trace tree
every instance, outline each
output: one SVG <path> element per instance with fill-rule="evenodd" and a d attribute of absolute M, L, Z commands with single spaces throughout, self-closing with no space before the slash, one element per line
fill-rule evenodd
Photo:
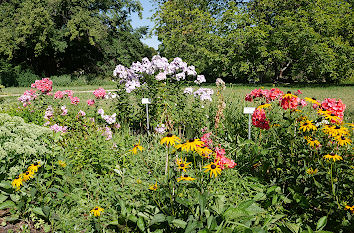
<path fill-rule="evenodd" d="M 50 75 L 64 73 L 69 73 L 79 70 L 84 70 L 88 72 L 102 72 L 102 68 L 116 62 L 121 63 L 127 63 L 140 59 L 151 51 L 139 41 L 142 35 L 146 32 L 146 27 L 133 32 L 128 16 L 132 12 L 140 12 L 142 8 L 138 1 L 129 0 L 14 0 L 12 1 L 1 1 L 0 6 L 0 59 L 14 66 L 19 65 L 33 70 L 38 74 Z M 110 67 L 110 71 L 114 69 L 114 64 Z"/>
<path fill-rule="evenodd" d="M 272 0 L 252 0 L 248 2 L 195 0 L 191 1 L 169 0 L 171 1 L 160 1 L 160 6 L 155 16 L 157 25 L 156 31 L 162 43 L 162 53 L 169 57 L 181 56 L 186 61 L 196 64 L 198 72 L 202 72 L 210 78 L 223 77 L 230 81 L 242 82 L 249 81 L 259 82 L 272 81 L 338 82 L 354 75 L 353 66 L 353 29 L 354 19 L 352 9 L 352 4 L 346 1 L 322 0 L 313 1 L 297 0 L 278 1 Z"/>

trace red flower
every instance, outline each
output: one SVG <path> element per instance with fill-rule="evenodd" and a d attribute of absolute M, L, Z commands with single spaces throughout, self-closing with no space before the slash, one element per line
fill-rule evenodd
<path fill-rule="evenodd" d="M 256 127 L 261 128 L 259 129 L 264 129 L 268 130 L 270 128 L 269 123 L 269 122 L 266 118 L 265 112 L 264 109 L 259 109 L 257 108 L 254 112 L 252 116 L 252 124 Z"/>

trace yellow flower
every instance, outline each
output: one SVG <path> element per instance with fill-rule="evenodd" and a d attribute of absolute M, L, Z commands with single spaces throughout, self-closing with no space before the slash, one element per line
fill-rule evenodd
<path fill-rule="evenodd" d="M 187 151 L 185 152 L 193 151 L 197 151 L 197 147 L 200 146 L 201 146 L 205 143 L 203 142 L 199 139 L 191 139 L 189 140 L 185 143 L 179 146 L 178 148 L 181 148 L 182 151 Z"/>
<path fill-rule="evenodd" d="M 183 180 L 188 181 L 192 181 L 196 179 L 188 176 L 189 175 L 185 175 L 177 178 L 177 182 L 179 182 Z"/>
<path fill-rule="evenodd" d="M 317 130 L 317 127 L 313 124 L 311 120 L 306 120 L 301 122 L 300 123 L 300 130 L 303 130 L 304 132 L 314 130 L 314 131 Z"/>
<path fill-rule="evenodd" d="M 157 185 L 157 181 L 156 183 L 149 186 L 149 189 L 153 191 L 156 191 L 158 187 Z"/>
<path fill-rule="evenodd" d="M 335 139 L 338 143 L 340 146 L 349 145 L 351 144 L 351 140 L 350 139 L 345 137 L 346 136 L 338 136 L 336 137 L 335 138 Z"/>
<path fill-rule="evenodd" d="M 165 144 L 168 146 L 170 145 L 173 146 L 171 145 L 175 146 L 176 144 L 180 144 L 180 138 L 176 136 L 171 134 L 172 133 L 170 133 L 165 136 L 167 137 L 162 138 L 160 142 L 162 144 L 160 145 Z"/>
<path fill-rule="evenodd" d="M 335 162 L 337 160 L 342 160 L 344 159 L 340 156 L 336 154 L 328 154 L 323 156 L 324 158 L 325 159 L 330 160 L 331 159 Z"/>
<path fill-rule="evenodd" d="M 285 99 L 297 98 L 297 96 L 290 93 L 288 93 L 284 95 L 283 94 L 282 98 Z"/>
<path fill-rule="evenodd" d="M 318 140 L 314 140 L 310 137 L 306 136 L 305 139 L 306 139 L 308 144 L 312 147 L 316 147 L 320 145 L 320 142 Z"/>
<path fill-rule="evenodd" d="M 327 110 L 322 109 L 318 109 L 317 112 L 318 114 L 323 115 L 327 115 L 331 114 L 331 112 Z"/>
<path fill-rule="evenodd" d="M 20 176 L 19 176 L 15 179 L 12 181 L 12 185 L 15 189 L 16 187 L 16 190 L 19 190 L 21 185 L 24 183 L 22 183 L 23 181 L 21 174 Z"/>
<path fill-rule="evenodd" d="M 345 208 L 345 210 L 350 210 L 354 215 L 354 205 L 352 206 L 346 205 Z"/>
<path fill-rule="evenodd" d="M 263 104 L 259 106 L 258 105 L 257 109 L 264 109 L 272 106 L 270 105 L 272 104 Z"/>
<path fill-rule="evenodd" d="M 279 124 L 274 124 L 270 127 L 279 127 L 281 125 Z"/>
<path fill-rule="evenodd" d="M 186 158 L 183 162 L 183 159 L 177 159 L 176 162 L 177 166 L 178 164 L 178 169 L 183 170 L 185 173 L 186 171 L 186 169 L 191 167 L 189 166 L 191 163 L 192 162 L 187 163 Z"/>
<path fill-rule="evenodd" d="M 97 206 L 91 210 L 90 213 L 91 213 L 96 217 L 100 216 L 100 215 L 102 211 L 103 213 L 104 209 L 98 206 Z"/>
<path fill-rule="evenodd" d="M 65 161 L 59 160 L 58 162 L 59 166 L 63 167 L 64 169 L 66 166 L 66 165 Z"/>
<path fill-rule="evenodd" d="M 310 169 L 307 169 L 306 173 L 310 175 L 313 175 L 317 173 L 318 171 L 317 167 L 314 171 L 312 168 L 308 168 Z"/>
<path fill-rule="evenodd" d="M 328 120 L 338 122 L 340 121 L 340 118 L 339 117 L 332 113 L 328 114 L 325 114 L 325 118 Z"/>
<path fill-rule="evenodd" d="M 349 132 L 348 128 L 343 127 L 339 126 L 331 125 L 327 125 L 322 129 L 323 131 L 323 132 L 333 137 L 347 135 L 349 134 Z"/>
<path fill-rule="evenodd" d="M 215 161 L 217 162 L 213 162 L 203 167 L 204 168 L 205 168 L 207 169 L 203 172 L 207 172 L 210 171 L 210 176 L 211 178 L 214 174 L 214 177 L 217 177 L 220 173 L 221 175 L 221 169 L 219 165 L 218 164 L 219 160 Z"/>
<path fill-rule="evenodd" d="M 141 184 L 143 182 L 139 179 L 137 179 L 136 182 L 137 184 Z"/>
<path fill-rule="evenodd" d="M 40 162 L 34 162 L 36 163 L 32 164 L 28 167 L 28 171 L 33 172 L 33 173 L 38 172 L 38 168 L 40 167 Z"/>
<path fill-rule="evenodd" d="M 349 126 L 347 127 L 352 127 L 350 128 L 354 129 L 354 123 L 345 123 Z"/>
<path fill-rule="evenodd" d="M 133 154 L 137 154 L 138 152 L 138 150 L 143 151 L 144 148 L 141 146 L 140 145 L 140 140 L 139 143 L 134 145 L 132 149 L 130 150 Z"/>
<path fill-rule="evenodd" d="M 197 147 L 196 152 L 201 156 L 209 158 L 209 154 L 210 156 L 213 152 L 210 148 L 206 147 Z"/>
<path fill-rule="evenodd" d="M 22 174 L 22 180 L 25 182 L 32 178 L 33 178 L 34 172 L 30 171 L 26 171 L 26 172 Z"/>
<path fill-rule="evenodd" d="M 311 98 L 305 97 L 305 100 L 313 104 L 320 105 L 320 104 L 315 98 Z"/>

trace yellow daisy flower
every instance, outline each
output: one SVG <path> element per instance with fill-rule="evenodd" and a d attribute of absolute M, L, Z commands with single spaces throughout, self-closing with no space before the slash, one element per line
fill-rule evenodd
<path fill-rule="evenodd" d="M 102 211 L 103 213 L 104 209 L 98 206 L 97 206 L 91 210 L 90 213 L 91 213 L 96 217 L 100 216 L 101 214 Z"/>
<path fill-rule="evenodd" d="M 183 180 L 188 181 L 192 181 L 196 179 L 188 176 L 189 175 L 185 175 L 177 178 L 177 182 L 179 182 Z"/>
<path fill-rule="evenodd" d="M 321 108 L 317 110 L 317 113 L 320 115 L 327 115 L 331 114 L 331 112 L 327 110 L 321 109 Z"/>
<path fill-rule="evenodd" d="M 347 135 L 349 134 L 349 132 L 348 128 L 343 127 L 336 125 L 338 126 L 334 125 L 326 125 L 323 129 L 322 128 L 323 132 L 333 137 Z"/>
<path fill-rule="evenodd" d="M 130 150 L 133 154 L 137 154 L 138 152 L 138 150 L 143 151 L 144 148 L 141 146 L 140 145 L 140 140 L 139 143 L 134 145 L 132 149 Z"/>
<path fill-rule="evenodd" d="M 305 97 L 305 101 L 307 101 L 313 104 L 320 105 L 320 103 L 314 98 Z"/>
<path fill-rule="evenodd" d="M 258 105 L 257 109 L 263 109 L 271 107 L 271 104 L 263 104 L 259 106 Z"/>
<path fill-rule="evenodd" d="M 59 160 L 58 162 L 59 166 L 63 167 L 64 169 L 66 166 L 66 165 L 65 161 Z"/>
<path fill-rule="evenodd" d="M 178 137 L 170 133 L 165 136 L 167 137 L 162 138 L 160 142 L 162 144 L 160 145 L 165 144 L 168 146 L 171 145 L 171 146 L 175 146 L 176 144 L 180 144 L 181 139 Z"/>
<path fill-rule="evenodd" d="M 344 209 L 347 210 L 351 211 L 354 215 L 354 205 L 352 206 L 346 205 Z"/>
<path fill-rule="evenodd" d="M 13 188 L 16 188 L 16 190 L 19 190 L 21 185 L 23 185 L 23 180 L 21 175 L 19 176 L 15 179 L 13 180 L 11 184 L 12 184 Z"/>
<path fill-rule="evenodd" d="M 307 169 L 306 173 L 310 175 L 313 175 L 317 173 L 318 171 L 317 167 L 314 171 L 312 168 L 308 168 L 310 169 Z"/>
<path fill-rule="evenodd" d="M 178 159 L 177 158 L 176 163 L 178 167 L 178 169 L 183 170 L 185 173 L 186 171 L 186 169 L 191 167 L 189 166 L 191 163 L 192 162 L 187 163 L 186 158 L 183 162 L 183 159 Z"/>
<path fill-rule="evenodd" d="M 306 139 L 308 144 L 312 147 L 316 147 L 320 145 L 320 142 L 318 140 L 314 140 L 310 137 L 306 136 L 305 139 Z"/>
<path fill-rule="evenodd" d="M 213 162 L 203 167 L 204 168 L 205 168 L 207 169 L 203 172 L 209 172 L 210 170 L 210 176 L 211 178 L 214 174 L 214 177 L 217 177 L 220 173 L 221 175 L 221 169 L 219 165 L 218 164 L 219 160 L 215 161 L 217 162 Z"/>
<path fill-rule="evenodd" d="M 149 186 L 149 190 L 156 191 L 158 189 L 157 182 L 156 183 Z"/>
<path fill-rule="evenodd" d="M 34 177 L 33 174 L 34 176 L 34 172 L 28 171 L 26 171 L 26 172 L 22 174 L 22 180 L 25 182 Z"/>
<path fill-rule="evenodd" d="M 311 120 L 306 120 L 301 122 L 300 123 L 300 130 L 303 130 L 304 132 L 314 130 L 314 131 L 317 130 L 317 127 L 313 124 Z"/>
<path fill-rule="evenodd" d="M 180 146 L 181 150 L 184 151 L 188 152 L 191 151 L 197 151 L 197 147 L 199 146 L 203 146 L 204 142 L 203 142 L 199 139 L 191 139 L 189 140 L 185 143 L 181 145 Z"/>
<path fill-rule="evenodd" d="M 340 118 L 334 114 L 332 113 L 330 114 L 326 114 L 325 117 L 327 120 L 332 121 L 339 122 L 340 120 Z"/>
<path fill-rule="evenodd" d="M 331 160 L 331 158 L 334 162 L 338 160 L 339 162 L 339 160 L 343 160 L 344 159 L 340 156 L 336 154 L 329 154 L 322 156 L 325 158 L 323 159 Z"/>
<path fill-rule="evenodd" d="M 338 145 L 342 146 L 349 145 L 351 144 L 351 140 L 350 139 L 345 137 L 346 136 L 339 136 L 335 137 L 335 139 L 338 143 Z"/>
<path fill-rule="evenodd" d="M 290 99 L 294 97 L 295 98 L 297 98 L 297 96 L 292 94 L 288 92 L 288 93 L 282 96 L 283 99 Z"/>
<path fill-rule="evenodd" d="M 207 157 L 208 158 L 213 152 L 210 148 L 206 147 L 197 147 L 196 151 L 199 155 L 203 157 Z"/>
<path fill-rule="evenodd" d="M 38 168 L 40 167 L 40 162 L 36 162 L 32 164 L 28 167 L 28 171 L 33 172 L 33 173 L 38 172 Z"/>

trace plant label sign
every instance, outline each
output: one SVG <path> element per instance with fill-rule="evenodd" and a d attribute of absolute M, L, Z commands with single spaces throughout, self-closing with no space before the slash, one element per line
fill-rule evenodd
<path fill-rule="evenodd" d="M 151 99 L 149 98 L 142 98 L 142 104 L 151 104 Z"/>
<path fill-rule="evenodd" d="M 254 107 L 244 107 L 244 111 L 243 112 L 244 114 L 248 114 L 249 115 L 248 126 L 248 138 L 250 141 L 251 137 L 251 126 L 252 120 L 251 116 L 254 112 L 256 108 Z"/>

